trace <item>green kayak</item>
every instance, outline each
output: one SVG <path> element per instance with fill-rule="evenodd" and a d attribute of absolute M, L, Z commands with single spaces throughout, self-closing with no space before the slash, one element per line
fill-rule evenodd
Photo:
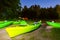
<path fill-rule="evenodd" d="M 8 26 L 13 23 L 10 21 L 6 21 L 8 22 L 0 22 L 0 29 Z"/>
<path fill-rule="evenodd" d="M 25 26 L 24 27 L 20 25 L 21 26 L 9 27 L 5 29 L 9 35 L 10 37 L 14 37 L 18 35 L 22 34 L 33 31 L 34 30 L 35 30 L 40 27 L 41 23 L 42 22 L 37 22 L 37 24 L 33 24 L 35 23 L 29 25 L 29 24 Z"/>
<path fill-rule="evenodd" d="M 47 21 L 46 23 L 54 28 L 60 28 L 60 23 L 50 22 Z"/>

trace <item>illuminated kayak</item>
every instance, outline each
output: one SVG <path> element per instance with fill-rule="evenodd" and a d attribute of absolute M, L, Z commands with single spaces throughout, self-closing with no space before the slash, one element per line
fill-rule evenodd
<path fill-rule="evenodd" d="M 0 29 L 8 26 L 12 24 L 12 21 L 9 21 L 5 22 L 0 22 Z"/>
<path fill-rule="evenodd" d="M 46 23 L 54 28 L 60 28 L 60 23 L 50 22 L 47 21 Z"/>
<path fill-rule="evenodd" d="M 18 35 L 22 34 L 33 31 L 34 30 L 35 30 L 40 27 L 41 23 L 41 22 L 36 23 L 38 24 L 32 24 L 28 25 L 30 24 L 23 26 L 25 27 L 21 26 L 9 27 L 5 29 L 9 35 L 10 37 L 14 37 Z"/>
<path fill-rule="evenodd" d="M 23 25 L 27 25 L 27 22 L 24 20 L 20 20 L 20 23 L 18 24 Z"/>
<path fill-rule="evenodd" d="M 13 21 L 13 24 L 25 25 L 27 25 L 27 22 L 24 20 L 20 20 L 18 21 Z"/>

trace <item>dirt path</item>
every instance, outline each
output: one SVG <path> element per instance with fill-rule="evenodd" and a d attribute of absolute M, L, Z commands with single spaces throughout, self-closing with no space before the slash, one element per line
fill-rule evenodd
<path fill-rule="evenodd" d="M 17 36 L 14 38 L 11 39 L 16 40 L 51 40 L 50 36 L 52 36 L 48 34 L 51 33 L 46 30 L 48 29 L 44 29 L 43 26 L 43 24 L 40 28 L 32 32 L 21 35 Z"/>
<path fill-rule="evenodd" d="M 8 35 L 6 31 L 4 29 L 0 29 L 0 40 L 11 40 L 11 39 Z"/>
<path fill-rule="evenodd" d="M 48 34 L 50 33 L 45 31 L 47 30 L 43 28 L 43 24 L 40 28 L 32 32 L 20 35 L 13 38 L 10 38 L 5 30 L 3 29 L 0 30 L 0 40 L 51 40 L 49 36 L 51 36 Z"/>

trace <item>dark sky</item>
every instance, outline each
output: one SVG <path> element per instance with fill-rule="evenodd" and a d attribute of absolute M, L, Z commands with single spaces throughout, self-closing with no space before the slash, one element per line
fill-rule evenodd
<path fill-rule="evenodd" d="M 36 4 L 41 6 L 42 7 L 48 7 L 52 6 L 53 7 L 57 4 L 59 4 L 60 6 L 60 0 L 21 0 L 21 3 L 22 7 L 26 5 L 28 6 L 26 7 L 30 7 L 32 5 Z"/>

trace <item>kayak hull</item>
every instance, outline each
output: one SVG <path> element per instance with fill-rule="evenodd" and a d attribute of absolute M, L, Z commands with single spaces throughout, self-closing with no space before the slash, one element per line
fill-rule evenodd
<path fill-rule="evenodd" d="M 19 26 L 13 27 L 9 27 L 5 29 L 9 35 L 10 37 L 14 37 L 18 35 L 22 34 L 33 31 L 34 30 L 38 28 L 40 28 L 38 27 L 42 24 L 40 23 L 39 23 L 35 25 L 27 25 L 23 27 L 24 26 Z"/>

